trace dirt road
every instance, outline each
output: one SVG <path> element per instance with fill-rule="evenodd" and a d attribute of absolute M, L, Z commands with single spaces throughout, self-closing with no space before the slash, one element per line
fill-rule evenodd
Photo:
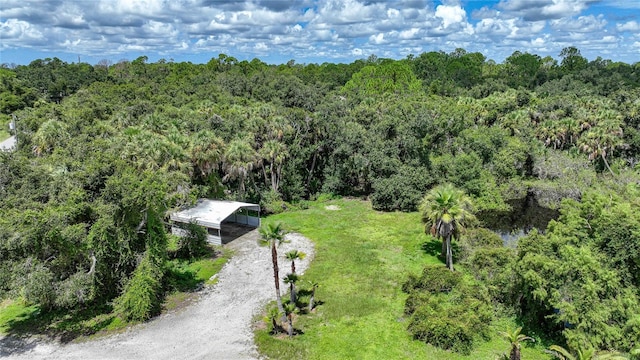
<path fill-rule="evenodd" d="M 219 283 L 207 289 L 197 302 L 177 312 L 161 316 L 145 324 L 135 326 L 123 333 L 91 341 L 62 345 L 58 343 L 42 342 L 32 339 L 18 339 L 6 337 L 0 339 L 0 357 L 10 359 L 195 359 L 257 359 L 258 355 L 253 340 L 251 325 L 254 314 L 261 310 L 265 303 L 275 298 L 270 250 L 257 245 L 258 231 L 252 231 L 226 245 L 234 250 L 235 254 L 218 274 Z M 299 234 L 288 234 L 279 249 L 280 279 L 291 264 L 284 260 L 283 254 L 294 248 L 309 255 L 295 264 L 299 273 L 304 272 L 313 256 L 313 243 Z M 281 289 L 287 288 L 281 283 Z"/>

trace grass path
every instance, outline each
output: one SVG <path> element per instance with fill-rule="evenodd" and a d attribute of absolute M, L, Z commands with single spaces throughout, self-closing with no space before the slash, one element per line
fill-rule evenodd
<path fill-rule="evenodd" d="M 426 253 L 422 248 L 426 240 L 418 213 L 385 213 L 373 211 L 368 202 L 353 200 L 336 200 L 323 203 L 315 202 L 308 210 L 289 212 L 270 217 L 264 222 L 281 221 L 292 230 L 301 233 L 316 243 L 316 257 L 304 277 L 321 283 L 316 296 L 323 302 L 314 315 L 298 317 L 296 326 L 305 332 L 292 340 L 272 338 L 265 329 L 256 331 L 256 338 L 260 352 L 274 359 L 413 359 L 482 359 L 493 360 L 500 354 L 508 350 L 508 344 L 497 336 L 487 342 L 480 344 L 469 357 L 441 350 L 414 340 L 406 330 L 407 322 L 403 314 L 406 296 L 400 288 L 410 272 L 418 274 L 425 264 L 441 263 L 439 259 Z M 523 348 L 523 359 L 546 359 L 540 348 Z M 515 323 L 509 319 L 497 319 L 496 327 L 501 330 L 508 326 L 515 327 Z M 327 210 L 335 207 L 340 210 Z"/>

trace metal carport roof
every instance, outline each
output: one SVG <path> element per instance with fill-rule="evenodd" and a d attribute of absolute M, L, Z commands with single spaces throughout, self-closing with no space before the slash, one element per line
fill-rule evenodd
<path fill-rule="evenodd" d="M 176 212 L 170 215 L 171 221 L 186 223 L 194 221 L 200 225 L 210 228 L 220 229 L 220 226 L 223 221 L 240 209 L 246 209 L 260 212 L 260 205 L 255 204 L 233 201 L 203 199 L 199 199 L 194 207 L 182 211 Z"/>

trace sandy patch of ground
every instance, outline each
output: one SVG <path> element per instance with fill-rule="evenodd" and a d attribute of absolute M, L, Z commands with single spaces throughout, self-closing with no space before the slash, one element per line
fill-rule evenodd
<path fill-rule="evenodd" d="M 340 210 L 340 207 L 336 205 L 327 205 L 329 206 L 325 206 L 326 211 L 327 210 L 334 211 Z"/>
<path fill-rule="evenodd" d="M 9 337 L 0 338 L 0 357 L 8 359 L 202 359 L 258 359 L 258 354 L 253 341 L 252 319 L 267 302 L 275 298 L 270 250 L 266 247 L 258 246 L 258 230 L 248 233 L 226 245 L 236 253 L 218 274 L 218 283 L 205 289 L 200 299 L 188 307 L 159 317 L 147 323 L 133 327 L 122 333 L 92 341 L 63 345 L 58 343 L 38 341 L 34 338 L 20 339 Z M 299 234 L 288 234 L 278 249 L 279 255 L 280 278 L 285 275 L 290 263 L 283 258 L 287 251 L 296 249 L 307 254 L 306 259 L 296 262 L 297 271 L 301 274 L 307 269 L 314 253 L 313 243 Z M 282 282 L 281 289 L 287 288 Z"/>

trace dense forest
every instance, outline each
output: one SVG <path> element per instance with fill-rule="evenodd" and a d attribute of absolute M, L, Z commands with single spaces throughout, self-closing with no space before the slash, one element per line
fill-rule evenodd
<path fill-rule="evenodd" d="M 368 198 L 376 211 L 415 211 L 427 191 L 440 184 L 451 184 L 467 193 L 478 210 L 508 210 L 508 200 L 533 195 L 541 204 L 559 210 L 561 216 L 544 232 L 533 231 L 515 248 L 489 246 L 456 255 L 487 292 L 475 292 L 485 306 L 497 305 L 518 315 L 525 324 L 553 335 L 575 350 L 581 346 L 627 352 L 640 345 L 640 130 L 640 65 L 584 58 L 576 47 L 563 48 L 557 59 L 517 51 L 500 63 L 461 49 L 451 52 L 429 52 L 399 60 L 371 57 L 348 64 L 267 64 L 257 59 L 243 62 L 222 53 L 205 64 L 165 61 L 149 63 L 147 57 L 115 63 L 66 63 L 56 58 L 0 68 L 0 125 L 16 120 L 17 150 L 0 152 L 0 297 L 21 297 L 45 310 L 67 309 L 112 303 L 126 312 L 126 302 L 140 283 L 153 294 L 151 303 L 161 297 L 167 242 L 167 212 L 193 204 L 200 197 L 227 198 L 260 203 L 269 214 L 284 211 L 324 194 Z M 405 287 L 421 287 L 419 278 Z"/>

